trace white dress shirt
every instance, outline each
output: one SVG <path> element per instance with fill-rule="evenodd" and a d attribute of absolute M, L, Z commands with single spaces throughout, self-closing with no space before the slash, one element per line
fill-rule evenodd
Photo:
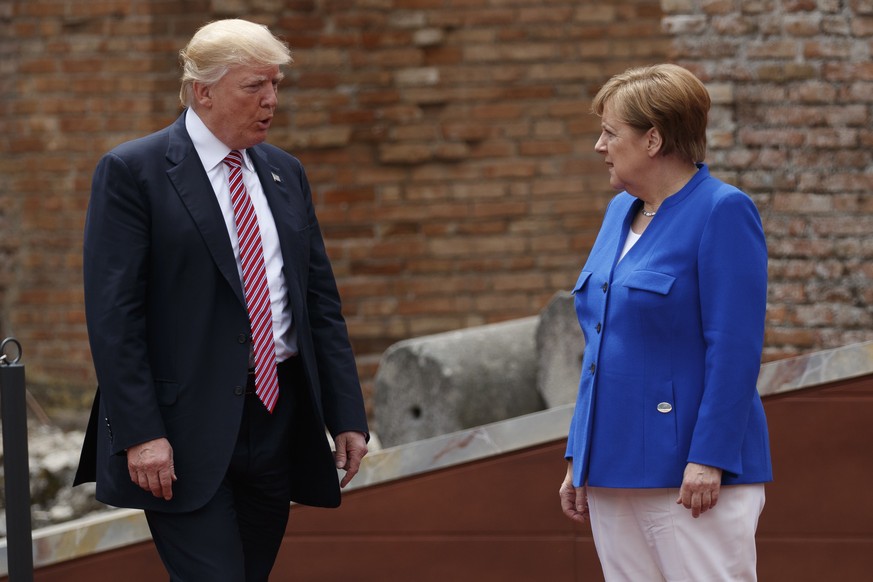
<path fill-rule="evenodd" d="M 242 171 L 244 184 L 251 199 L 257 216 L 270 295 L 272 323 L 277 361 L 281 362 L 297 353 L 296 332 L 293 325 L 286 284 L 283 272 L 283 261 L 276 224 L 261 184 L 247 152 L 243 151 L 243 164 Z M 229 170 L 223 161 L 231 149 L 219 140 L 206 126 L 193 109 L 188 108 L 185 121 L 187 130 L 209 179 L 221 210 L 231 242 L 241 282 L 242 274 L 238 239 L 228 180 Z"/>
<path fill-rule="evenodd" d="M 627 236 L 623 248 L 619 258 L 619 263 L 633 246 L 638 242 L 641 237 L 642 233 L 638 234 L 629 228 Z"/>

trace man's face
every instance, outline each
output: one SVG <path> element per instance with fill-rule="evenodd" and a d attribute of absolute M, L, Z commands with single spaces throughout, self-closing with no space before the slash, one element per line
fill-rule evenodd
<path fill-rule="evenodd" d="M 195 109 L 210 131 L 226 145 L 233 149 L 243 150 L 263 142 L 266 138 L 278 100 L 277 93 L 278 85 L 283 76 L 278 67 L 274 65 L 260 66 L 247 66 L 241 65 L 232 67 L 216 84 L 208 86 L 194 82 Z"/>

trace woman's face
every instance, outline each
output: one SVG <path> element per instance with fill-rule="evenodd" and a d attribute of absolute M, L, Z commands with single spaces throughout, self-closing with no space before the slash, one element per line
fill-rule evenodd
<path fill-rule="evenodd" d="M 647 169 L 651 161 L 649 132 L 642 132 L 622 121 L 616 115 L 608 103 L 604 108 L 601 118 L 601 134 L 595 145 L 595 151 L 603 155 L 609 171 L 611 187 L 617 190 L 626 190 L 632 194 L 647 181 Z"/>

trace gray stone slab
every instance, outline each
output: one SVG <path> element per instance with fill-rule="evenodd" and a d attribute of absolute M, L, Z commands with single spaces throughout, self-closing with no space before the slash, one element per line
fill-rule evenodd
<path fill-rule="evenodd" d="M 530 317 L 516 320 L 405 340 L 390 347 L 383 355 L 375 381 L 374 407 L 375 411 L 375 427 L 384 446 L 389 447 L 514 417 L 544 409 L 545 405 L 536 388 L 536 349 L 535 334 L 538 318 Z"/>
<path fill-rule="evenodd" d="M 536 331 L 537 357 L 537 387 L 548 408 L 575 402 L 580 378 L 582 355 L 585 342 L 575 312 L 573 296 L 568 292 L 557 292 L 541 313 Z"/>

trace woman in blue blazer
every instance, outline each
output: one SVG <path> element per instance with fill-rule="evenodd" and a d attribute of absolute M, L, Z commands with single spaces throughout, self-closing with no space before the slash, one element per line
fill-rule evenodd
<path fill-rule="evenodd" d="M 772 479 L 767 428 L 762 404 L 756 388 L 763 342 L 767 285 L 767 251 L 760 218 L 752 200 L 739 190 L 712 177 L 704 163 L 709 96 L 703 84 L 687 70 L 671 64 L 629 70 L 612 78 L 595 97 L 592 110 L 602 118 L 602 132 L 594 149 L 604 156 L 612 187 L 622 192 L 610 202 L 599 234 L 574 288 L 575 307 L 586 341 L 579 392 L 566 449 L 568 468 L 560 493 L 563 510 L 573 520 L 589 519 L 606 580 L 755 580 L 755 531 L 764 500 L 763 484 Z"/>

